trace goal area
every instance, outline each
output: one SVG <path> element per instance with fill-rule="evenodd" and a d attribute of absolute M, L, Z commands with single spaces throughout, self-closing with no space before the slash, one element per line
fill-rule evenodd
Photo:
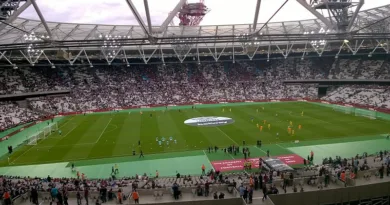
<path fill-rule="evenodd" d="M 377 112 L 375 111 L 363 109 L 351 107 L 339 105 L 333 105 L 333 110 L 335 111 L 342 112 L 346 114 L 353 114 L 356 116 L 360 117 L 364 117 L 372 119 L 377 119 Z"/>
<path fill-rule="evenodd" d="M 37 132 L 28 136 L 27 139 L 27 145 L 35 145 L 37 144 L 39 140 L 46 139 L 49 135 L 58 130 L 58 124 L 56 123 L 52 123 L 48 125 L 47 125 Z"/>
<path fill-rule="evenodd" d="M 355 116 L 366 117 L 372 119 L 377 119 L 377 113 L 378 112 L 369 110 L 361 109 L 357 108 L 355 111 Z"/>
<path fill-rule="evenodd" d="M 346 114 L 350 114 L 354 113 L 355 109 L 354 107 L 350 107 L 339 105 L 333 105 L 333 110 L 335 111 L 342 112 Z"/>

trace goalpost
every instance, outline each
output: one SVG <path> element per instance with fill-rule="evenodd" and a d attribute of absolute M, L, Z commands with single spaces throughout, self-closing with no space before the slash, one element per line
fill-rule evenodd
<path fill-rule="evenodd" d="M 372 119 L 377 119 L 377 112 L 375 111 L 368 110 L 364 109 L 360 109 L 358 107 L 355 111 L 355 116 L 366 117 Z"/>
<path fill-rule="evenodd" d="M 55 122 L 56 123 L 52 123 L 45 127 L 43 129 L 44 136 L 45 138 L 53 132 L 57 131 L 58 129 L 58 124 Z"/>
<path fill-rule="evenodd" d="M 350 114 L 353 113 L 355 108 L 354 107 L 350 107 L 339 105 L 333 105 L 333 110 L 335 111 L 342 112 L 346 114 Z"/>
<path fill-rule="evenodd" d="M 52 133 L 57 131 L 58 129 L 58 125 L 55 121 L 55 123 L 52 123 L 42 128 L 43 129 L 29 136 L 27 140 L 27 145 L 36 145 L 40 139 L 45 139 Z"/>

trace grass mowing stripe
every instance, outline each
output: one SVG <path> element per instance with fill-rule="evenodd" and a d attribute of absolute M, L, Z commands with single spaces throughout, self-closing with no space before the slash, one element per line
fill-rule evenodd
<path fill-rule="evenodd" d="M 378 135 L 389 131 L 390 121 L 372 120 L 334 111 L 330 108 L 304 103 L 290 103 L 257 104 L 243 104 L 239 106 L 225 105 L 223 113 L 221 105 L 207 106 L 194 110 L 190 109 L 173 109 L 165 112 L 166 117 L 160 109 L 152 109 L 141 115 L 136 112 L 120 112 L 113 114 L 95 114 L 66 117 L 59 122 L 62 132 L 66 134 L 70 132 L 65 138 L 54 138 L 59 134 L 53 133 L 45 140 L 40 141 L 32 150 L 28 145 L 23 147 L 10 156 L 10 160 L 15 164 L 34 164 L 75 160 L 101 158 L 105 160 L 96 160 L 90 163 L 107 163 L 112 160 L 117 161 L 113 156 L 130 156 L 132 152 L 132 144 L 138 152 L 137 140 L 141 138 L 146 160 L 149 154 L 156 153 L 156 157 L 159 153 L 168 159 L 171 152 L 186 150 L 204 150 L 209 146 L 218 146 L 223 148 L 245 139 L 247 146 L 254 146 L 257 139 L 261 139 L 264 146 L 262 151 L 253 147 L 253 154 L 265 156 L 263 151 L 269 150 L 273 155 L 285 153 L 287 149 L 283 149 L 275 144 L 288 148 L 305 145 L 321 144 L 378 139 L 384 137 Z M 187 119 L 202 116 L 222 116 L 234 119 L 234 123 L 216 128 L 212 127 L 193 127 L 182 123 Z M 177 145 L 170 144 L 170 148 L 159 147 L 155 137 L 167 137 L 171 135 L 177 140 Z M 210 161 L 234 158 L 234 156 L 213 154 L 207 153 Z M 295 132 L 293 136 L 287 133 L 289 121 L 293 122 Z M 7 166 L 8 162 L 6 157 L 0 161 L 0 165 Z M 264 129 L 261 133 L 255 124 L 263 125 Z M 139 159 L 129 157 L 131 162 Z M 297 129 L 296 125 L 302 125 L 302 129 Z M 269 122 L 272 129 L 266 129 Z M 101 137 L 99 141 L 95 144 L 97 137 Z M 304 116 L 299 115 L 304 110 Z M 358 137 L 363 135 L 373 137 Z M 294 143 L 297 139 L 300 143 Z M 263 120 L 267 121 L 265 126 Z M 149 116 L 150 112 L 154 116 Z"/>
<path fill-rule="evenodd" d="M 100 139 L 104 133 L 108 126 L 112 120 L 112 118 L 110 118 L 110 119 L 106 126 L 101 133 L 97 139 L 95 143 L 98 143 Z"/>

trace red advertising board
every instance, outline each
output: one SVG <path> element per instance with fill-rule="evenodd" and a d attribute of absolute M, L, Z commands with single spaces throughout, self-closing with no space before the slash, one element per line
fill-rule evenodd
<path fill-rule="evenodd" d="M 233 159 L 235 160 L 230 160 L 212 161 L 211 163 L 215 170 L 217 170 L 223 172 L 229 171 L 244 170 L 243 163 L 244 165 L 245 160 L 243 159 Z M 286 155 L 276 156 L 276 157 L 288 165 L 292 165 L 303 164 L 303 158 L 296 154 L 288 154 L 290 155 Z M 259 158 L 249 158 L 251 159 L 247 159 L 252 162 L 252 168 L 259 168 Z"/>

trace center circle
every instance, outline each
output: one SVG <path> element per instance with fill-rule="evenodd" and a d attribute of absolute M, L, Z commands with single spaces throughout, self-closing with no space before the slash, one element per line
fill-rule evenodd
<path fill-rule="evenodd" d="M 184 124 L 191 126 L 206 127 L 214 127 L 227 125 L 231 124 L 235 122 L 232 118 L 224 117 L 212 116 L 208 116 L 210 117 L 200 117 L 188 119 L 184 121 Z"/>

